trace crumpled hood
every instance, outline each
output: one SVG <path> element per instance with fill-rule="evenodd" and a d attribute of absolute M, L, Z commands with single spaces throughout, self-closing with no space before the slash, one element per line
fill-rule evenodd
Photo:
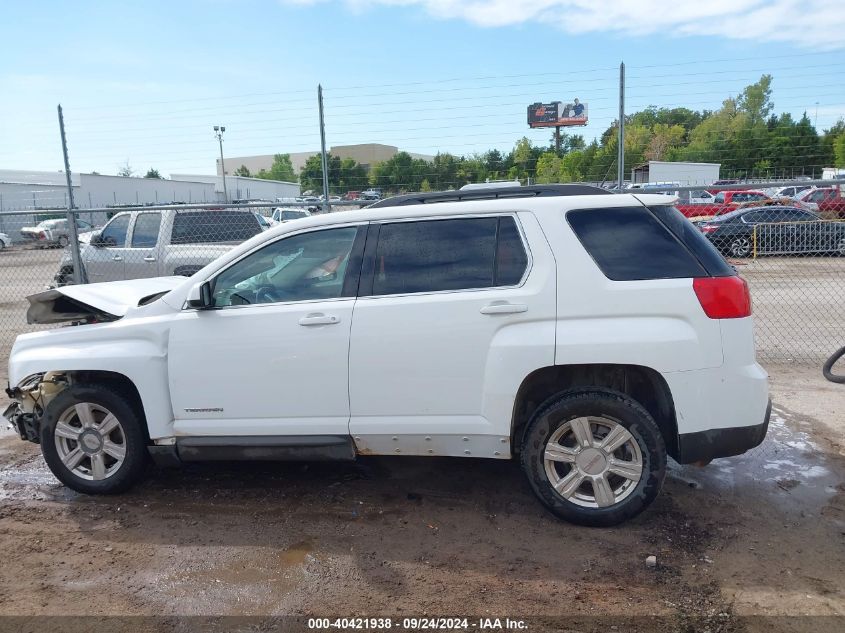
<path fill-rule="evenodd" d="M 31 324 L 45 324 L 92 319 L 110 321 L 122 318 L 130 309 L 138 307 L 141 300 L 168 292 L 186 281 L 185 277 L 174 276 L 79 285 L 70 285 L 53 289 L 27 297 L 30 304 L 27 314 L 27 322 Z"/>

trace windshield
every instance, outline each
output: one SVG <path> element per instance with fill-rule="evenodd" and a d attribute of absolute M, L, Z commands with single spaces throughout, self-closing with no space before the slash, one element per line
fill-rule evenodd
<path fill-rule="evenodd" d="M 283 211 L 281 215 L 282 215 L 282 219 L 287 220 L 297 219 L 302 218 L 307 216 L 306 212 L 300 211 L 296 211 L 290 210 L 292 211 Z"/>

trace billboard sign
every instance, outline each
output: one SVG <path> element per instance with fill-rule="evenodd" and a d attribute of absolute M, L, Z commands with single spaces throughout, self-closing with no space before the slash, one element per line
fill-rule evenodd
<path fill-rule="evenodd" d="M 577 126 L 587 125 L 588 119 L 588 109 L 586 103 L 581 103 L 577 98 L 571 103 L 565 103 L 558 101 L 547 103 L 535 103 L 527 107 L 527 120 L 530 128 Z"/>

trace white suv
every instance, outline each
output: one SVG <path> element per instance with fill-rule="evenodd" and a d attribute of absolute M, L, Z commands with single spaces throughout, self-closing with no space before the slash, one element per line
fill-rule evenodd
<path fill-rule="evenodd" d="M 665 475 L 667 454 L 685 464 L 742 453 L 762 442 L 770 416 L 766 373 L 755 361 L 750 301 L 746 284 L 664 195 L 611 194 L 591 187 L 558 185 L 402 196 L 362 210 L 312 217 L 280 225 L 243 243 L 187 279 L 165 278 L 64 287 L 30 297 L 30 322 L 72 321 L 79 325 L 18 336 L 10 357 L 11 405 L 5 414 L 23 438 L 40 443 L 48 467 L 70 488 L 88 493 L 118 493 L 139 479 L 149 454 L 160 461 L 239 459 L 353 459 L 358 455 L 410 455 L 519 459 L 538 498 L 557 516 L 584 525 L 612 525 L 638 514 L 657 496 Z"/>

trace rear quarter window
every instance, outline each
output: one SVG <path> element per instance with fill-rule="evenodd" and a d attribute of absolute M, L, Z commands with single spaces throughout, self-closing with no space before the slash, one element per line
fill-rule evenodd
<path fill-rule="evenodd" d="M 646 208 L 646 206 L 574 210 L 567 213 L 567 220 L 581 243 L 607 278 L 616 281 L 685 278 L 709 276 L 706 269 L 675 234 Z"/>
<path fill-rule="evenodd" d="M 261 227 L 256 217 L 250 212 L 230 210 L 195 212 L 177 212 L 174 219 L 171 238 L 171 244 L 213 243 L 227 242 L 241 242 L 261 232 Z"/>

